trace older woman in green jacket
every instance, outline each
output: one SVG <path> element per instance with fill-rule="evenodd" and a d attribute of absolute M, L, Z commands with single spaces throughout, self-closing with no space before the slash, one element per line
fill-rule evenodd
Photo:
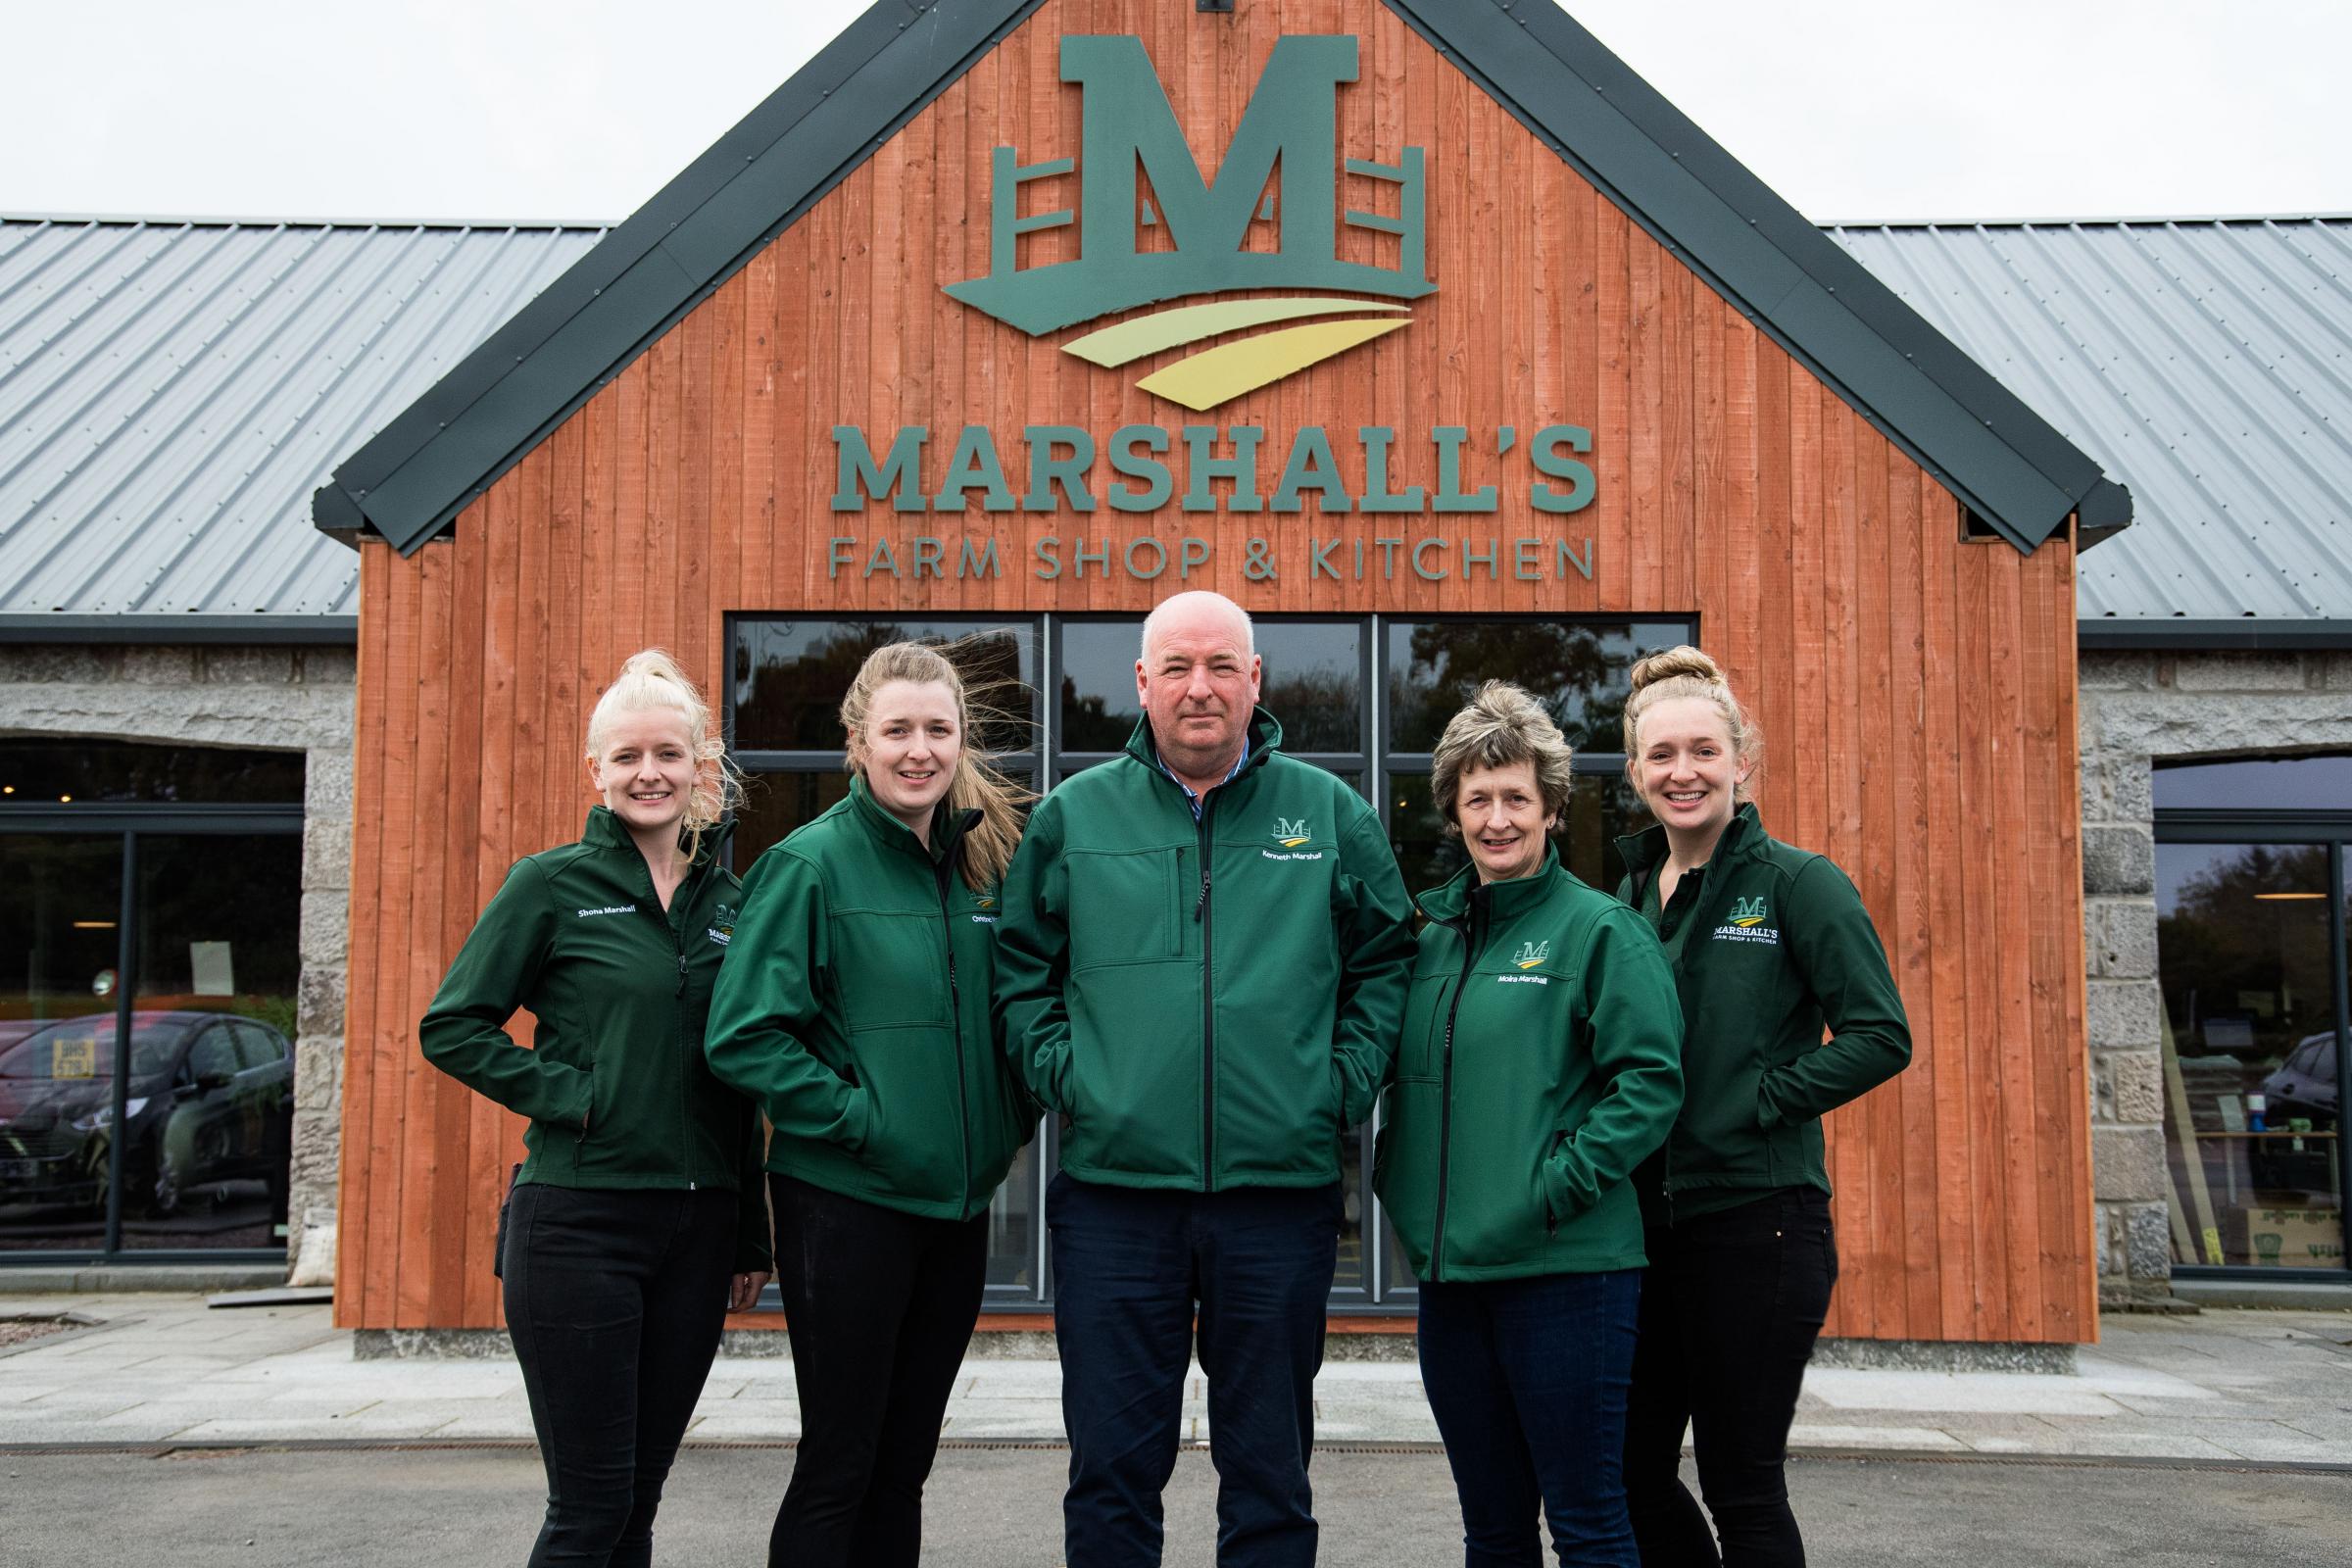
<path fill-rule="evenodd" d="M 1561 1562 L 1638 1566 L 1619 1469 L 1644 1256 L 1642 1218 L 1627 1177 L 1665 1136 L 1681 1104 L 1680 1013 L 1671 976 L 1655 937 L 1633 912 L 1565 870 L 1548 839 L 1566 815 L 1571 750 L 1542 707 L 1516 686 L 1491 681 L 1447 726 L 1433 758 L 1432 795 L 1466 847 L 1471 866 L 1417 902 L 1426 920 L 1377 1153 L 1377 1189 L 1420 1283 L 1419 1346 L 1424 1385 L 1453 1468 L 1470 1564 L 1538 1564 L 1540 1510 Z"/>

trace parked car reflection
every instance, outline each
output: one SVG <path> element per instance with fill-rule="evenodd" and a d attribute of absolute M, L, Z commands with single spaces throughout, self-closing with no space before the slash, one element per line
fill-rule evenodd
<path fill-rule="evenodd" d="M 273 1213 L 283 1219 L 292 1111 L 292 1052 L 284 1037 L 267 1024 L 240 1016 L 191 1011 L 134 1012 L 122 1136 L 125 1152 L 124 1207 L 131 1213 L 171 1214 L 194 1193 L 236 1179 L 259 1179 L 268 1184 Z M 114 1125 L 116 1016 L 107 1012 L 43 1025 L 0 1053 L 0 1203 L 107 1205 Z"/>
<path fill-rule="evenodd" d="M 2250 1153 L 2249 1174 L 2258 1187 L 2324 1196 L 2333 1207 L 2337 1197 L 2336 1143 L 2330 1138 L 2298 1136 L 2301 1131 L 2327 1135 L 2337 1131 L 2340 1101 L 2335 1031 L 2330 1030 L 2304 1036 L 2261 1083 L 2266 1102 L 2265 1114 L 2271 1136 L 2256 1142 Z"/>

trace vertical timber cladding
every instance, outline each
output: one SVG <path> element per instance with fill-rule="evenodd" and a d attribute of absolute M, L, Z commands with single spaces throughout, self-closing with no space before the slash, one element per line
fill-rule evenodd
<path fill-rule="evenodd" d="M 1911 1071 L 1830 1120 L 1842 1276 L 1830 1332 L 1907 1341 L 2083 1341 L 2094 1332 L 2076 778 L 2073 547 L 1964 543 L 1956 500 L 1382 6 L 1369 0 L 1261 0 L 1227 18 L 1154 0 L 1052 0 L 570 418 L 413 559 L 365 542 L 359 780 L 338 1322 L 362 1327 L 494 1326 L 501 1319 L 487 1249 L 519 1124 L 420 1062 L 414 1026 L 457 944 L 514 858 L 574 836 L 589 798 L 578 757 L 585 709 L 627 652 L 665 644 L 715 686 L 726 612 L 1140 611 L 1178 585 L 1214 587 L 1262 612 L 1692 613 L 1768 733 L 1767 823 L 1850 869 L 1886 937 L 1919 1042 Z M 1020 269 L 1075 261 L 1087 221 L 1029 222 L 1078 206 L 1079 174 L 1039 172 L 1084 151 L 1083 88 L 1063 81 L 1065 34 L 1138 37 L 1200 166 L 1216 172 L 1286 34 L 1356 38 L 1353 79 L 1332 81 L 1334 171 L 1273 167 L 1241 249 L 1275 252 L 1289 187 L 1372 219 L 1400 215 L 1418 153 L 1428 292 L 1353 284 L 1261 289 L 1244 265 L 1216 300 L 1353 294 L 1355 346 L 1199 412 L 1139 386 L 1201 356 L 1201 340 L 1100 366 L 1063 345 L 1170 308 L 1162 299 L 1035 335 L 1000 318 L 1029 307 L 965 287 L 992 274 L 992 200 L 1012 168 Z M 1207 510 L 1185 512 L 1187 425 L 1262 428 L 1253 513 L 1220 480 Z M 1071 426 L 1095 443 L 1082 512 L 1065 483 L 1030 511 L 1032 425 Z M 920 426 L 919 492 L 844 488 L 838 426 L 860 432 L 880 479 L 902 429 Z M 1152 186 L 1166 155 L 1139 172 L 1132 242 L 1146 272 L 1200 198 Z M 1150 471 L 1112 466 L 1112 436 L 1132 425 L 1165 430 L 1171 497 L 1145 510 L 1115 510 L 1109 487 L 1149 497 Z M 1398 226 L 1337 222 L 1331 266 L 1411 277 Z M 1305 427 L 1327 431 L 1338 481 L 1272 506 Z M 1293 331 L 1291 358 L 1330 349 L 1336 313 L 1225 333 L 1208 350 Z M 1226 357 L 1155 384 L 1209 397 L 1255 372 Z M 988 510 L 993 477 L 963 430 L 985 430 L 1012 507 Z M 1385 489 L 1368 471 L 1366 426 L 1394 431 Z M 1557 425 L 1590 431 L 1590 451 L 1554 445 L 1540 469 L 1536 435 Z M 1492 510 L 1439 513 L 1440 497 L 1493 484 Z M 1462 430 L 1450 476 L 1440 471 L 1445 427 Z M 1419 486 L 1415 511 L 1367 508 Z M 937 504 L 956 469 L 965 510 Z"/>

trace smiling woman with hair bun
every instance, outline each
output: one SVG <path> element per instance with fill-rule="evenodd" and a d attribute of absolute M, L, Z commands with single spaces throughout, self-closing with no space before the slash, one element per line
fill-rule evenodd
<path fill-rule="evenodd" d="M 1629 872 L 1618 893 L 1656 929 L 1675 971 L 1683 1010 L 1685 1104 L 1661 1154 L 1639 1174 L 1650 1259 L 1628 1422 L 1624 1472 L 1643 1568 L 1789 1568 L 1806 1560 L 1784 1482 L 1787 1432 L 1838 1272 L 1820 1117 L 1902 1070 L 1911 1053 L 1905 1012 L 1879 938 L 1853 885 L 1832 861 L 1767 836 L 1750 794 L 1759 783 L 1763 737 L 1709 655 L 1685 645 L 1637 662 L 1622 724 L 1629 779 L 1659 824 L 1617 843 Z M 1679 1469 L 1685 1426 L 1691 1430 L 1705 1513 L 1682 1484 Z"/>
<path fill-rule="evenodd" d="M 654 1520 L 666 1475 L 716 1350 L 724 1313 L 756 1300 L 769 1266 L 759 1130 L 751 1102 L 718 1084 L 703 1062 L 702 1023 L 742 899 L 741 884 L 720 864 L 721 819 L 735 787 L 707 703 L 668 655 L 651 649 L 629 658 L 589 717 L 584 761 L 598 797 L 580 840 L 517 861 L 468 936 L 419 1026 L 421 1050 L 434 1066 L 529 1120 L 524 1160 L 500 1220 L 504 1302 L 549 1481 L 547 1514 L 529 1563 L 648 1564 Z M 516 1049 L 504 1028 L 519 1008 L 535 1016 L 534 1050 Z"/>

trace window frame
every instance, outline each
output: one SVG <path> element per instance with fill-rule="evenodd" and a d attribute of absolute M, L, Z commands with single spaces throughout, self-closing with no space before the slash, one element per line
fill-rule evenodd
<path fill-rule="evenodd" d="M 142 912 L 138 896 L 140 839 L 272 835 L 300 838 L 305 828 L 306 807 L 298 800 L 280 803 L 217 804 L 151 802 L 0 804 L 0 837 L 120 837 L 122 850 L 116 990 L 115 1061 L 129 1061 L 131 1019 L 137 1008 L 137 959 Z M 286 1246 L 259 1249 L 124 1248 L 122 1200 L 128 1140 L 110 1139 L 110 1200 L 98 1248 L 11 1249 L 0 1235 L 0 1268 L 132 1262 L 143 1264 L 239 1264 L 283 1263 L 293 1239 L 289 1229 Z M 131 1072 L 115 1072 L 113 1112 L 117 1126 L 124 1124 Z"/>
<path fill-rule="evenodd" d="M 1353 787 L 1373 805 L 1385 831 L 1393 831 L 1390 780 L 1431 772 L 1428 754 L 1387 750 L 1395 725 L 1388 681 L 1391 633 L 1396 625 L 1431 623 L 1628 626 L 1646 624 L 1680 626 L 1683 640 L 1697 643 L 1701 619 L 1696 612 L 1602 612 L 1586 615 L 1527 612 L 1274 612 L 1251 617 L 1259 629 L 1302 624 L 1352 625 L 1358 628 L 1356 656 L 1361 747 L 1354 752 L 1298 752 L 1285 748 L 1285 755 L 1353 779 Z M 1117 759 L 1119 751 L 1063 751 L 1059 684 L 1066 662 L 1066 634 L 1070 625 L 1141 624 L 1143 611 L 979 612 L 898 612 L 901 618 L 975 630 L 1013 628 L 1031 635 L 1036 700 L 1032 710 L 1035 750 L 998 758 L 1000 767 L 1029 774 L 1041 795 L 1076 772 Z M 1381 1117 L 1378 1105 L 1361 1130 L 1355 1154 L 1363 1267 L 1361 1284 L 1333 1285 L 1328 1310 L 1369 1316 L 1405 1316 L 1417 1310 L 1417 1287 L 1392 1244 L 1385 1212 L 1373 1191 L 1373 1163 Z M 732 759 L 749 775 L 840 771 L 840 750 L 737 750 L 735 657 L 746 629 L 767 621 L 864 622 L 893 618 L 891 610 L 731 611 L 723 617 L 727 677 L 722 686 L 722 725 Z M 1040 1119 L 1032 1192 L 1033 1244 L 1027 1262 L 1033 1287 L 987 1286 L 983 1310 L 1043 1313 L 1052 1310 L 1054 1291 L 1045 1220 L 1046 1188 L 1058 1164 L 1059 1127 L 1051 1116 Z M 1575 775 L 1623 778 L 1625 758 L 1619 752 L 1579 749 L 1572 763 Z"/>
<path fill-rule="evenodd" d="M 2352 1068 L 2352 958 L 2347 952 L 2347 903 L 2352 901 L 2352 885 L 2345 880 L 2352 867 L 2352 811 L 2286 807 L 2238 809 L 2154 807 L 2151 833 L 2155 845 L 2319 845 L 2327 848 L 2329 884 L 2328 936 L 2334 999 L 2339 1135 L 2336 1142 L 2339 1222 L 2352 1245 L 2352 1136 L 2348 1136 L 2341 1092 Z M 2172 1265 L 2172 1277 L 2194 1281 L 2282 1280 L 2282 1271 L 2258 1264 L 2176 1262 Z M 2352 1264 L 2340 1269 L 2293 1268 L 2290 1283 L 2352 1284 Z M 2190 766 L 2226 760 L 2268 760 L 2273 759 L 2181 759 L 2174 765 Z M 2161 992 L 2163 956 L 2159 946 L 2157 979 Z M 2152 770 L 2164 771 L 2161 760 Z"/>

